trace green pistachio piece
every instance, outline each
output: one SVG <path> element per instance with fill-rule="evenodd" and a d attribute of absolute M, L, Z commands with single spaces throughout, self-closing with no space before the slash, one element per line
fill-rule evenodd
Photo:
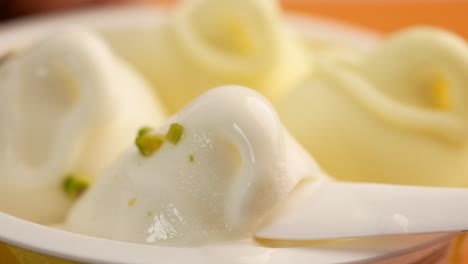
<path fill-rule="evenodd" d="M 88 177 L 78 176 L 74 174 L 70 174 L 68 175 L 67 175 L 63 183 L 63 188 L 66 195 L 71 199 L 75 199 L 79 197 L 90 185 L 91 181 Z"/>
<path fill-rule="evenodd" d="M 166 139 L 170 142 L 175 145 L 179 142 L 183 135 L 184 127 L 178 123 L 172 123 L 166 135 Z"/>
<path fill-rule="evenodd" d="M 158 134 L 152 134 L 150 133 L 154 130 L 153 129 L 148 127 L 144 127 L 138 131 L 138 134 L 135 140 L 135 143 L 139 150 L 141 154 L 145 157 L 150 157 L 153 153 L 159 149 L 164 141 L 164 137 L 162 135 Z"/>
<path fill-rule="evenodd" d="M 131 207 L 137 202 L 137 198 L 132 198 L 134 199 L 130 199 L 128 202 L 128 206 Z"/>

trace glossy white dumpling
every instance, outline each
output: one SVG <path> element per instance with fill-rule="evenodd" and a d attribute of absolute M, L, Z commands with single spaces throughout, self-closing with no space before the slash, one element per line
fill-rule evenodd
<path fill-rule="evenodd" d="M 287 196 L 294 186 L 304 178 L 317 179 L 324 177 L 311 158 L 284 129 L 271 105 L 262 96 L 251 90 L 233 85 L 210 90 L 195 100 L 157 131 L 164 134 L 174 122 L 184 126 L 183 136 L 177 144 L 166 141 L 151 157 L 143 157 L 134 146 L 80 199 L 69 215 L 66 226 L 70 231 L 101 237 L 132 242 L 165 245 L 188 245 L 249 237 L 266 214 Z"/>
<path fill-rule="evenodd" d="M 276 105 L 282 120 L 292 133 L 309 151 L 329 174 L 339 179 L 345 180 L 417 185 L 446 186 L 468 186 L 468 47 L 465 41 L 452 33 L 434 28 L 418 28 L 403 30 L 391 36 L 370 52 L 351 64 L 347 65 L 328 61 L 317 64 L 317 72 L 307 82 L 293 90 Z"/>
<path fill-rule="evenodd" d="M 40 223 L 48 223 L 62 220 L 70 203 L 64 192 L 62 185 L 66 175 L 71 173 L 91 177 L 98 175 L 122 150 L 131 144 L 135 132 L 142 125 L 149 122 L 162 123 L 164 115 L 149 86 L 131 69 L 119 59 L 114 56 L 106 45 L 92 33 L 80 28 L 71 28 L 48 37 L 0 66 L 0 211 Z"/>
<path fill-rule="evenodd" d="M 221 85 L 232 84 L 245 85 L 259 91 L 273 101 L 292 85 L 303 79 L 308 71 L 307 56 L 297 38 L 284 24 L 278 2 L 274 0 L 185 0 L 159 24 L 138 28 L 120 29 L 104 34 L 115 50 L 148 78 L 159 93 L 165 105 L 171 113 L 175 113 L 197 96 L 207 90 Z"/>

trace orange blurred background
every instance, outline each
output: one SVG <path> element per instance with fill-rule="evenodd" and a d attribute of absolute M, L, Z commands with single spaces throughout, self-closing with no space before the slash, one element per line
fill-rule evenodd
<path fill-rule="evenodd" d="M 422 24 L 439 26 L 450 30 L 468 39 L 468 1 L 446 0 L 411 0 L 407 1 L 401 0 L 379 0 L 375 1 L 369 0 L 282 0 L 283 4 L 286 9 L 302 13 L 313 14 L 336 19 L 367 27 L 383 32 L 391 32 L 411 25 Z"/>
<path fill-rule="evenodd" d="M 420 24 L 434 25 L 446 28 L 468 39 L 468 0 L 379 0 L 375 1 L 369 0 L 280 0 L 285 9 L 296 12 L 308 14 L 312 14 L 335 19 L 367 27 L 382 32 L 391 32 L 411 25 Z M 7 18 L 34 13 L 48 11 L 59 11 L 64 9 L 81 7 L 87 5 L 99 5 L 112 3 L 135 2 L 144 2 L 161 3 L 166 4 L 175 2 L 175 0 L 34 0 L 0 0 L 0 17 Z"/>

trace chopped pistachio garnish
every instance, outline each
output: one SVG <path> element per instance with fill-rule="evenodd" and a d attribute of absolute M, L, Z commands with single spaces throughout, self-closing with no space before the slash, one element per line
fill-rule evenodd
<path fill-rule="evenodd" d="M 144 127 L 140 129 L 139 129 L 137 137 L 141 137 L 146 135 L 150 133 L 152 130 L 153 132 L 153 128 L 149 127 Z"/>
<path fill-rule="evenodd" d="M 68 174 L 63 182 L 63 186 L 65 194 L 71 199 L 75 199 L 81 195 L 90 185 L 91 181 L 88 177 L 78 176 L 74 174 Z"/>
<path fill-rule="evenodd" d="M 172 123 L 166 135 L 166 139 L 171 142 L 171 143 L 176 144 L 179 142 L 183 135 L 184 127 L 178 123 Z"/>
<path fill-rule="evenodd" d="M 147 215 L 148 217 L 152 217 L 154 213 L 151 211 L 147 211 Z"/>
<path fill-rule="evenodd" d="M 128 201 L 128 206 L 131 207 L 137 202 L 137 199 L 135 198 L 131 199 Z"/>
<path fill-rule="evenodd" d="M 195 161 L 195 157 L 194 154 L 190 154 L 189 159 L 190 162 L 194 162 Z"/>
<path fill-rule="evenodd" d="M 151 156 L 154 152 L 158 150 L 164 141 L 164 137 L 162 135 L 158 134 L 152 134 L 150 133 L 154 130 L 153 129 L 148 127 L 144 127 L 138 131 L 138 134 L 135 140 L 135 143 L 138 148 L 140 152 L 143 156 L 147 157 Z"/>

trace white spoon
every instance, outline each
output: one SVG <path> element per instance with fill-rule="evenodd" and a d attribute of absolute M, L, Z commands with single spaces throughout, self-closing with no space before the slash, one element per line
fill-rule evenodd
<path fill-rule="evenodd" d="M 404 186 L 377 184 L 350 183 L 326 181 L 318 184 L 306 184 L 297 189 L 283 206 L 274 212 L 255 234 L 256 238 L 283 240 L 320 240 L 354 238 L 362 237 L 427 233 L 432 233 L 468 230 L 468 188 L 441 188 Z"/>

